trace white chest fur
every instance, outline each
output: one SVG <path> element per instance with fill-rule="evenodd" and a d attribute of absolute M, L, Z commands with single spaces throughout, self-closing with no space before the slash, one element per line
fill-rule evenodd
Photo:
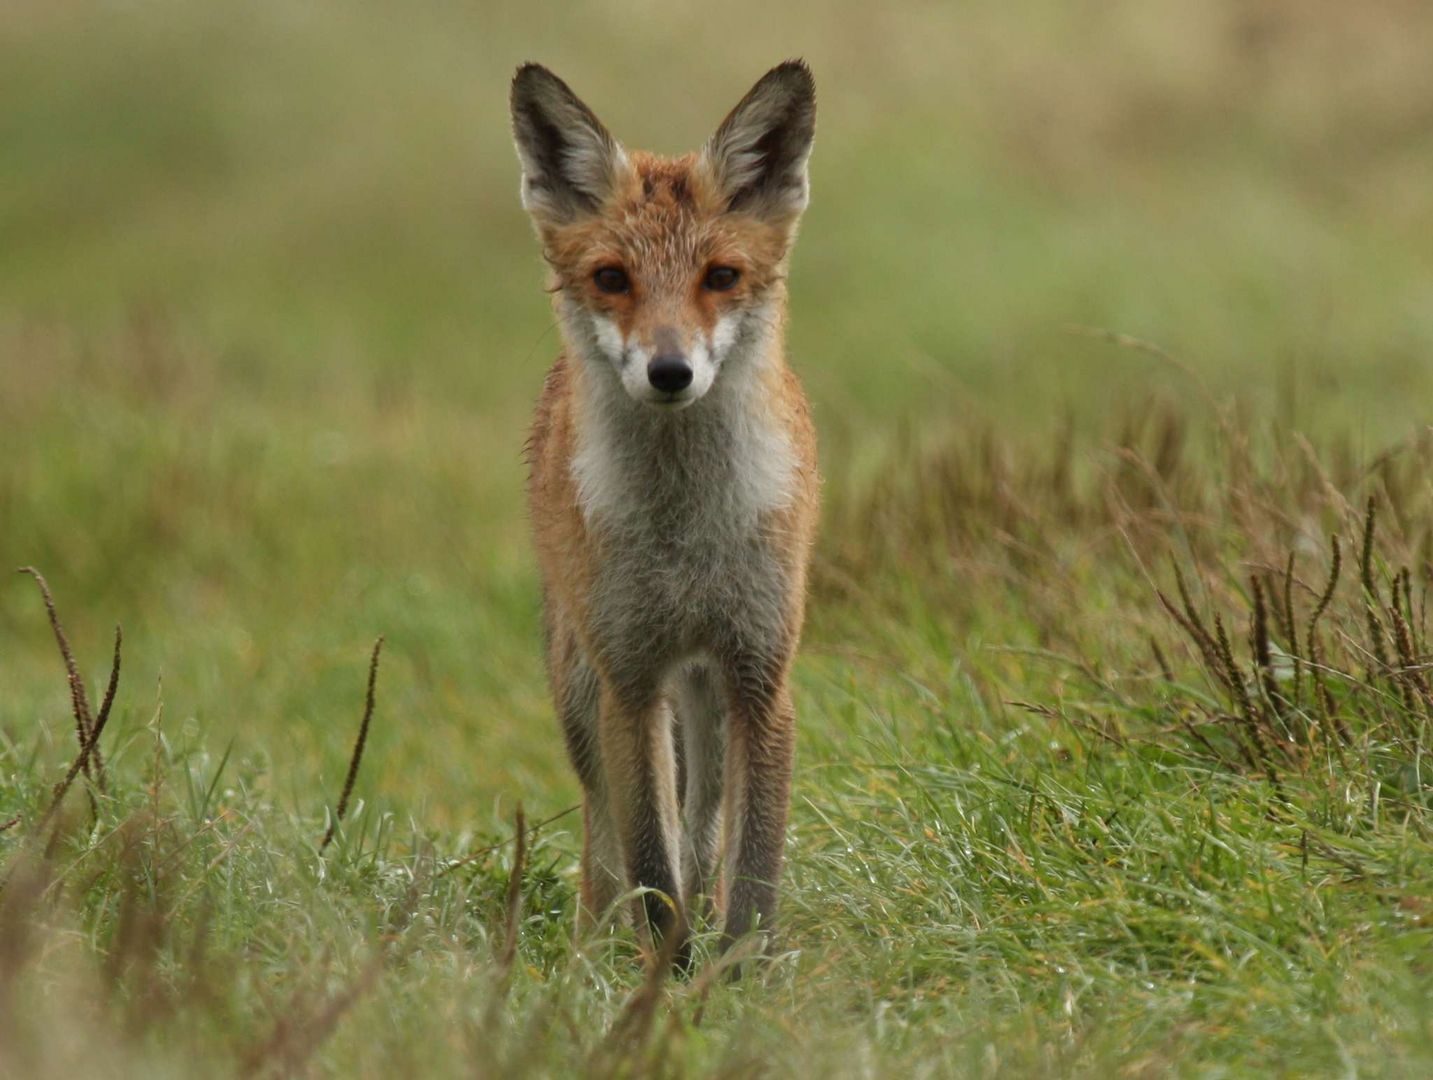
<path fill-rule="evenodd" d="M 626 398 L 608 403 L 614 412 L 587 426 L 573 463 L 581 509 L 599 553 L 591 598 L 594 632 L 615 671 L 624 659 L 641 671 L 652 662 L 678 663 L 735 640 L 757 655 L 773 651 L 783 639 L 790 579 L 763 518 L 792 502 L 798 472 L 790 436 L 772 421 L 769 412 L 742 401 L 736 386 L 721 388 L 719 382 L 706 397 L 678 414 L 659 414 Z"/>
<path fill-rule="evenodd" d="M 749 535 L 766 513 L 791 504 L 797 467 L 790 437 L 759 398 L 760 382 L 745 365 L 731 364 L 704 398 L 681 412 L 664 412 L 631 400 L 619 387 L 598 385 L 587 402 L 572 466 L 581 510 L 590 525 L 617 529 L 624 533 L 660 530 L 666 542 L 688 540 L 699 547 L 724 535 Z"/>

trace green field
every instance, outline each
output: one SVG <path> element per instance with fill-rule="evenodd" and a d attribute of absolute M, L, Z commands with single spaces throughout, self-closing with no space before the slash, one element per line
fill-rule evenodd
<path fill-rule="evenodd" d="M 93 705 L 103 694 L 116 622 L 125 634 L 120 686 L 104 739 L 106 790 L 81 777 L 52 818 L 51 792 L 77 753 L 67 680 L 34 580 L 0 579 L 0 1076 L 94 1075 L 1336 1076 L 1433 1075 L 1433 657 L 1423 619 L 1433 568 L 1433 63 L 1433 11 L 1412 3 L 813 4 L 584 5 L 12 3 L 0 17 L 0 567 L 36 566 L 48 577 Z M 762 70 L 792 54 L 811 62 L 821 94 L 811 204 L 792 266 L 791 352 L 821 429 L 826 508 L 796 696 L 801 736 L 781 928 L 770 963 L 729 985 L 713 962 L 689 982 L 647 981 L 632 932 L 574 942 L 578 800 L 543 684 L 537 582 L 521 500 L 526 416 L 558 343 L 507 131 L 506 82 L 520 60 L 551 65 L 633 146 L 694 148 Z M 369 648 L 386 637 L 373 724 L 347 819 L 320 853 L 362 711 Z M 533 830 L 512 890 L 518 805 Z"/>

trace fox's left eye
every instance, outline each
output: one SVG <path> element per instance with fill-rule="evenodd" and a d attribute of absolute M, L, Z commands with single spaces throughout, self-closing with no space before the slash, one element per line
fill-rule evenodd
<path fill-rule="evenodd" d="M 705 288 L 715 291 L 726 291 L 732 288 L 737 282 L 740 276 L 739 271 L 734 268 L 725 266 L 715 266 L 708 269 L 703 283 Z"/>

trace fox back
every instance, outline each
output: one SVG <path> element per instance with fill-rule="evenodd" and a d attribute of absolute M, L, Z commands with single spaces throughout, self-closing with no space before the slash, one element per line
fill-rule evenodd
<path fill-rule="evenodd" d="M 771 924 L 781 860 L 794 742 L 794 717 L 787 685 L 802 621 L 808 558 L 817 516 L 815 441 L 804 395 L 784 359 L 787 260 L 809 191 L 806 168 L 814 130 L 814 87 L 806 65 L 792 61 L 770 71 L 734 109 L 699 153 L 672 159 L 624 149 L 562 81 L 540 66 L 524 65 L 513 80 L 512 107 L 524 205 L 532 215 L 547 263 L 564 349 L 547 377 L 530 436 L 530 504 L 544 588 L 549 673 L 570 756 L 584 786 L 583 916 L 591 923 L 628 888 L 650 889 L 638 907 L 643 923 L 681 959 L 690 919 L 722 908 L 727 939 Z"/>

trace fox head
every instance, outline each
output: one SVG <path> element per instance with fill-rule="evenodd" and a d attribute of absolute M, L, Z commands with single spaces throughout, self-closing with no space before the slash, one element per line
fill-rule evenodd
<path fill-rule="evenodd" d="M 603 379 L 620 385 L 632 399 L 658 409 L 681 409 L 701 399 L 716 383 L 725 365 L 741 363 L 782 319 L 787 256 L 809 195 L 807 164 L 814 134 L 815 98 L 813 78 L 804 62 L 790 60 L 765 74 L 724 120 L 700 152 L 673 159 L 625 149 L 560 78 L 536 63 L 519 68 L 512 83 L 511 104 L 515 140 L 523 174 L 521 193 L 555 277 L 558 312 L 568 339 Z"/>

